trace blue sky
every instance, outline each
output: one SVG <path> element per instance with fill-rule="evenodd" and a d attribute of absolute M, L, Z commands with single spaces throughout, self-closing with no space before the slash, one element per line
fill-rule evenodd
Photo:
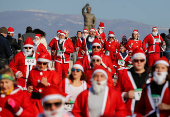
<path fill-rule="evenodd" d="M 170 4 L 170 0 L 0 0 L 1 2 L 0 12 L 6 11 L 27 10 L 39 10 L 62 14 L 76 14 L 81 15 L 81 10 L 83 6 L 87 3 L 89 3 L 92 8 L 92 13 L 95 14 L 96 18 L 113 20 L 111 19 L 125 19 L 135 21 L 152 25 L 166 28 L 170 28 L 170 17 L 169 12 Z"/>

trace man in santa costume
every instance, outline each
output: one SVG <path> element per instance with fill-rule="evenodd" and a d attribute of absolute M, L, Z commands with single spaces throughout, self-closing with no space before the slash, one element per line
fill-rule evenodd
<path fill-rule="evenodd" d="M 107 83 L 108 76 L 106 71 L 104 67 L 96 65 L 94 69 L 94 71 L 92 75 L 92 86 L 88 89 L 79 94 L 75 102 L 72 112 L 74 116 L 79 117 L 99 117 L 101 116 L 106 117 L 117 116 L 122 117 L 126 116 L 126 108 L 124 103 L 119 92 L 111 88 L 110 88 L 106 85 Z"/>
<path fill-rule="evenodd" d="M 120 91 L 122 93 L 122 97 L 124 101 L 128 112 L 128 116 L 131 116 L 134 112 L 135 105 L 140 99 L 142 88 L 142 86 L 146 83 L 148 74 L 147 75 L 147 71 L 144 67 L 146 62 L 146 58 L 145 54 L 143 50 L 137 48 L 133 51 L 133 55 L 131 59 L 133 64 L 133 67 L 127 71 L 126 71 L 121 74 L 119 74 L 118 79 L 116 86 L 116 90 Z"/>
<path fill-rule="evenodd" d="M 62 91 L 58 88 L 60 87 L 53 86 L 49 86 L 45 88 L 42 95 L 42 102 L 44 110 L 44 113 L 38 115 L 38 117 L 74 117 L 71 113 L 67 112 L 64 108 L 65 102 L 65 96 L 64 96 Z"/>
<path fill-rule="evenodd" d="M 103 22 L 100 22 L 98 29 L 96 31 L 96 36 L 100 36 L 102 40 L 103 44 L 104 42 L 106 37 L 105 36 L 105 32 L 103 31 L 105 27 Z"/>
<path fill-rule="evenodd" d="M 15 75 L 16 79 L 17 83 L 18 81 L 18 86 L 19 86 L 24 89 L 26 89 L 26 84 L 29 73 L 36 64 L 36 61 L 39 55 L 38 53 L 35 53 L 33 47 L 34 49 L 34 45 L 32 39 L 33 38 L 27 37 L 27 38 L 24 43 L 23 49 L 24 50 L 16 54 L 12 60 L 11 61 L 9 65 L 9 66 L 13 71 Z"/>
<path fill-rule="evenodd" d="M 62 78 L 62 77 L 66 77 L 68 72 L 69 66 L 70 57 L 70 53 L 73 53 L 74 51 L 74 49 L 72 41 L 69 39 L 65 39 L 65 33 L 63 32 L 61 32 L 59 37 L 59 41 L 58 39 L 57 41 L 54 45 L 55 51 L 56 49 L 57 54 L 55 62 L 55 68 L 58 73 L 59 73 L 59 77 Z"/>
<path fill-rule="evenodd" d="M 40 54 L 48 52 L 47 51 L 46 47 L 41 43 L 40 42 L 41 38 L 41 34 L 36 34 L 33 40 L 34 46 L 34 52 L 38 52 Z"/>
<path fill-rule="evenodd" d="M 142 45 L 143 49 L 147 55 L 148 66 L 153 66 L 153 65 L 160 57 L 160 52 L 163 51 L 164 51 L 166 43 L 165 45 L 165 43 L 162 38 L 158 33 L 158 29 L 157 27 L 153 27 L 152 29 L 152 33 L 146 36 L 143 41 Z M 148 44 L 148 47 L 146 47 L 146 44 Z"/>
<path fill-rule="evenodd" d="M 86 39 L 88 35 L 89 32 L 88 29 L 84 28 L 82 36 L 84 40 L 85 39 Z"/>

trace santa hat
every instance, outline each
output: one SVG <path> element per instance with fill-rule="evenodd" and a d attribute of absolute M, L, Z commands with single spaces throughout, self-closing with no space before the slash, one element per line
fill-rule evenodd
<path fill-rule="evenodd" d="M 134 30 L 133 33 L 139 33 L 138 30 Z"/>
<path fill-rule="evenodd" d="M 152 31 L 153 29 L 157 29 L 158 31 L 158 28 L 156 27 L 152 27 Z"/>
<path fill-rule="evenodd" d="M 41 37 L 41 34 L 36 34 L 34 38 L 38 38 L 40 41 Z"/>
<path fill-rule="evenodd" d="M 121 37 L 126 39 L 128 38 L 124 35 Z"/>
<path fill-rule="evenodd" d="M 91 28 L 93 29 L 90 29 L 90 33 L 92 31 L 96 31 L 95 28 Z"/>
<path fill-rule="evenodd" d="M 96 46 L 100 46 L 101 48 L 101 44 L 99 43 L 101 43 L 99 39 L 97 38 L 96 37 L 92 43 L 92 46 L 90 47 Z"/>
<path fill-rule="evenodd" d="M 76 67 L 80 69 L 84 72 L 83 66 L 81 62 L 80 61 L 76 61 L 72 67 L 72 68 Z"/>
<path fill-rule="evenodd" d="M 127 51 L 129 52 L 133 52 L 133 49 L 131 48 Z"/>
<path fill-rule="evenodd" d="M 132 61 L 136 58 L 141 57 L 145 59 L 146 61 L 146 56 L 143 50 L 138 48 L 137 48 L 133 50 L 131 61 L 132 59 Z"/>
<path fill-rule="evenodd" d="M 65 35 L 66 34 L 69 34 L 69 30 L 64 30 Z"/>
<path fill-rule="evenodd" d="M 10 27 L 8 29 L 8 33 L 14 33 L 14 28 Z"/>
<path fill-rule="evenodd" d="M 92 75 L 92 79 L 93 78 L 95 74 L 99 72 L 104 74 L 107 79 L 108 79 L 108 75 L 106 70 L 103 66 L 97 65 L 95 65 Z"/>
<path fill-rule="evenodd" d="M 109 31 L 108 36 L 112 37 L 116 36 L 115 35 L 113 31 Z"/>
<path fill-rule="evenodd" d="M 25 41 L 24 42 L 23 48 L 24 47 L 34 47 L 34 44 L 31 37 L 27 37 Z"/>
<path fill-rule="evenodd" d="M 60 35 L 64 35 L 65 37 L 65 33 L 62 31 L 61 30 Z"/>
<path fill-rule="evenodd" d="M 88 32 L 88 29 L 85 28 L 83 31 L 84 32 Z"/>
<path fill-rule="evenodd" d="M 63 103 L 65 103 L 65 98 L 64 94 L 60 89 L 59 87 L 52 85 L 54 86 L 49 86 L 45 88 L 44 89 L 42 95 L 42 103 L 43 103 L 50 100 L 58 99 L 62 100 Z"/>
<path fill-rule="evenodd" d="M 58 29 L 57 34 L 61 34 L 59 33 L 63 31 L 59 30 Z"/>
<path fill-rule="evenodd" d="M 104 24 L 105 23 L 101 22 L 100 21 L 99 28 L 105 28 Z"/>
<path fill-rule="evenodd" d="M 158 60 L 155 62 L 154 66 L 155 66 L 160 63 L 164 64 L 169 67 L 169 63 L 168 59 L 164 56 L 162 57 Z"/>

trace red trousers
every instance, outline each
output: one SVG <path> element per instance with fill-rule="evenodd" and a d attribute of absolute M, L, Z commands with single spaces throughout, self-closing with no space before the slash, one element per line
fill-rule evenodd
<path fill-rule="evenodd" d="M 59 63 L 60 62 L 55 62 L 55 67 L 56 71 L 59 75 L 60 78 L 63 78 L 67 76 L 68 71 L 69 67 L 69 63 L 63 63 L 65 62 Z"/>
<path fill-rule="evenodd" d="M 160 53 L 156 52 L 158 53 L 148 53 L 147 55 L 147 59 L 148 65 L 149 67 L 154 65 L 154 64 L 160 57 Z"/>

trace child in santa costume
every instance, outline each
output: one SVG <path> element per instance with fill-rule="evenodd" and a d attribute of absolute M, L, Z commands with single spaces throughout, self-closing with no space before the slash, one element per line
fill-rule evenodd
<path fill-rule="evenodd" d="M 31 70 L 29 74 L 27 85 L 28 92 L 31 93 L 31 101 L 32 101 L 34 105 L 36 105 L 39 111 L 39 112 L 43 112 L 43 110 L 41 102 L 41 95 L 44 88 L 50 85 L 58 85 L 58 84 L 60 81 L 60 79 L 57 73 L 53 70 L 51 70 L 50 64 L 51 58 L 49 53 L 44 53 L 40 55 L 39 56 L 37 60 L 37 67 Z"/>
<path fill-rule="evenodd" d="M 153 67 L 152 68 L 151 75 L 152 73 L 153 81 L 149 84 L 147 84 L 144 88 L 143 86 L 142 94 L 141 98 L 137 105 L 135 109 L 135 116 L 139 117 L 143 116 L 154 117 L 166 117 L 170 116 L 170 99 L 169 101 L 170 93 L 170 86 L 169 81 L 166 80 L 169 79 L 169 63 L 167 58 L 165 57 L 163 57 L 156 61 Z"/>
<path fill-rule="evenodd" d="M 100 22 L 98 29 L 96 31 L 96 36 L 100 36 L 102 40 L 103 44 L 104 42 L 106 37 L 105 36 L 105 32 L 103 31 L 105 27 L 103 22 Z"/>
<path fill-rule="evenodd" d="M 160 52 L 163 51 L 164 51 L 166 43 L 165 45 L 165 43 L 162 38 L 158 33 L 158 29 L 157 27 L 153 27 L 152 29 L 152 33 L 146 36 L 143 41 L 142 45 L 143 49 L 147 55 L 148 66 L 153 66 L 153 65 L 160 57 Z M 148 47 L 146 47 L 146 44 L 148 44 Z"/>
<path fill-rule="evenodd" d="M 92 86 L 88 89 L 79 94 L 77 98 L 76 99 L 72 112 L 75 117 L 100 117 L 98 116 L 105 117 L 109 117 L 114 116 L 125 117 L 127 113 L 126 112 L 126 108 L 124 103 L 119 92 L 107 86 L 107 81 L 108 77 L 107 72 L 106 72 L 104 67 L 96 65 L 94 69 L 94 71 L 92 75 Z"/>
<path fill-rule="evenodd" d="M 53 86 L 49 86 L 47 87 L 43 90 L 42 97 L 42 102 L 44 111 L 43 113 L 38 115 L 38 117 L 74 117 L 71 113 L 67 112 L 64 108 L 65 104 L 65 97 L 59 87 Z"/>
<path fill-rule="evenodd" d="M 36 34 L 33 40 L 34 46 L 34 52 L 36 52 L 40 54 L 42 53 L 46 53 L 47 51 L 46 47 L 41 43 L 40 42 L 41 38 L 41 34 Z"/>
<path fill-rule="evenodd" d="M 71 101 L 75 101 L 76 97 L 83 91 L 90 87 L 90 85 L 86 83 L 86 76 L 84 72 L 84 70 L 81 63 L 78 60 L 72 67 L 70 76 L 67 78 L 65 78 L 60 82 L 59 87 L 61 87 L 65 93 L 71 96 L 70 99 Z"/>
<path fill-rule="evenodd" d="M 12 60 L 11 61 L 9 65 L 9 66 L 13 71 L 15 75 L 16 79 L 17 83 L 18 81 L 18 86 L 23 89 L 26 90 L 26 84 L 28 77 L 29 73 L 36 64 L 36 61 L 39 55 L 39 54 L 35 52 L 33 48 L 34 48 L 34 44 L 33 43 L 32 38 L 28 37 L 27 38 L 24 43 L 23 47 L 23 51 L 20 52 L 16 54 Z"/>
<path fill-rule="evenodd" d="M 73 53 L 74 51 L 74 49 L 72 41 L 69 39 L 65 39 L 65 34 L 64 32 L 60 32 L 59 40 L 57 40 L 57 41 L 54 45 L 54 47 L 56 51 L 57 57 L 56 55 L 55 65 L 55 69 L 57 73 L 58 71 L 60 79 L 66 77 L 68 72 L 69 66 L 70 57 L 70 53 Z"/>
<path fill-rule="evenodd" d="M 119 44 L 123 44 L 126 49 L 127 41 L 128 43 L 127 38 L 124 34 L 122 37 L 122 42 Z"/>
<path fill-rule="evenodd" d="M 140 49 L 136 49 L 133 51 L 133 55 L 131 59 L 133 64 L 133 67 L 130 69 L 126 71 L 121 74 L 119 74 L 116 86 L 116 90 L 120 91 L 122 93 L 122 97 L 124 101 L 128 112 L 128 116 L 131 116 L 134 112 L 135 105 L 140 99 L 141 94 L 142 90 L 142 86 L 147 82 L 147 78 L 148 76 L 147 71 L 144 67 L 146 62 L 146 57 L 144 51 Z M 140 95 L 135 95 L 138 94 Z"/>

